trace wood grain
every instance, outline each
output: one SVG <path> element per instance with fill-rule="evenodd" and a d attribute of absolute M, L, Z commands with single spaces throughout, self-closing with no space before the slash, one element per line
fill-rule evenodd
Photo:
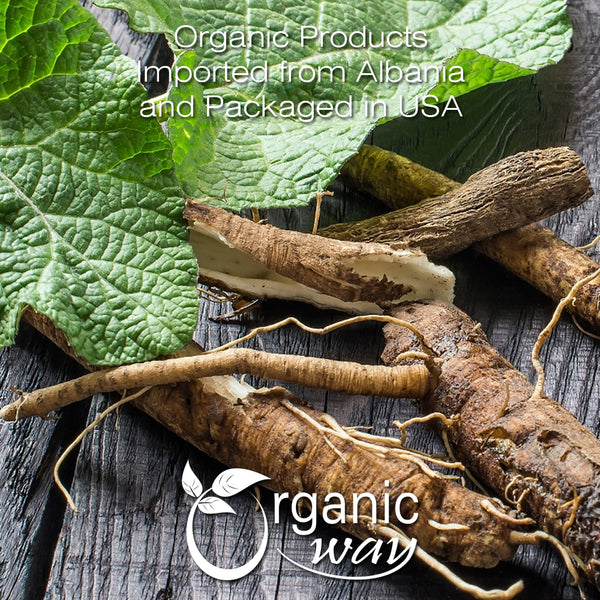
<path fill-rule="evenodd" d="M 289 518 L 273 528 L 267 555 L 253 575 L 234 583 L 218 582 L 202 574 L 189 559 L 184 530 L 191 499 L 182 493 L 178 483 L 187 458 L 207 485 L 223 468 L 140 413 L 128 407 L 90 434 L 79 451 L 71 490 L 81 512 L 66 512 L 51 490 L 51 467 L 61 448 L 80 431 L 86 416 L 63 412 L 58 421 L 33 421 L 1 428 L 0 499 L 6 508 L 0 532 L 0 597 L 12 600 L 50 598 L 191 600 L 212 598 L 299 599 L 369 598 L 406 600 L 465 599 L 416 562 L 397 576 L 368 582 L 337 581 L 313 576 L 283 562 L 276 549 L 307 563 L 315 537 L 333 535 L 329 528 L 319 528 L 314 536 L 302 538 L 292 533 Z M 600 186 L 600 65 L 600 8 L 595 0 L 573 0 L 570 11 L 575 26 L 574 47 L 564 61 L 536 76 L 478 91 L 462 102 L 464 120 L 391 122 L 376 131 L 372 141 L 427 164 L 458 180 L 509 153 L 532 148 L 565 144 L 574 148 L 586 162 L 595 190 Z M 480 255 L 467 251 L 451 261 L 458 277 L 457 304 L 481 322 L 493 344 L 519 368 L 531 375 L 529 355 L 533 342 L 552 312 L 551 302 Z M 547 391 L 598 435 L 600 419 L 599 377 L 600 345 L 579 332 L 565 318 L 543 352 L 548 374 Z M 466 577 L 486 587 L 506 585 L 523 576 L 528 584 L 523 599 L 575 600 L 578 596 L 555 554 L 541 547 L 520 552 L 514 561 L 488 572 L 461 571 Z M 289 328 L 254 342 L 250 347 L 375 363 L 384 343 L 379 327 L 364 325 L 319 339 Z M 72 377 L 78 368 L 25 328 L 16 346 L 1 353 L 2 404 L 10 398 L 9 384 L 28 389 Z M 373 426 L 376 433 L 393 433 L 392 421 L 416 415 L 415 409 L 397 401 L 293 389 L 318 408 L 325 409 L 344 424 Z M 204 303 L 197 341 L 210 348 L 237 337 L 251 326 L 294 314 L 314 324 L 327 324 L 339 316 L 297 305 L 266 301 L 259 310 L 231 323 L 212 323 L 208 317 L 228 312 L 232 307 Z M 207 556 L 228 554 L 253 539 L 261 523 L 252 506 L 242 502 L 236 519 L 197 523 Z M 598 199 L 592 198 L 584 209 L 576 209 L 546 222 L 572 244 L 586 244 L 600 229 Z M 366 217 L 385 209 L 361 205 L 359 198 L 338 184 L 336 198 L 324 202 L 322 224 Z M 135 58 L 158 53 L 162 47 L 154 38 L 126 35 L 123 18 L 106 13 L 112 36 L 123 38 L 123 48 Z M 312 225 L 311 211 L 276 211 L 268 216 L 273 223 L 307 231 Z M 409 439 L 417 448 L 441 450 L 430 431 L 416 428 Z M 107 399 L 96 398 L 86 420 L 92 420 Z M 498 140 L 492 150 L 482 142 L 485 138 Z M 346 563 L 338 572 L 359 574 Z M 272 519 L 268 493 L 264 501 Z"/>

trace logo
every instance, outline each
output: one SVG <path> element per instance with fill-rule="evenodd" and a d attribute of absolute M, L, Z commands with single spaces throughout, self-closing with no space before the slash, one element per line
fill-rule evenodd
<path fill-rule="evenodd" d="M 299 536 L 312 535 L 315 531 L 319 515 L 325 523 L 338 525 L 369 520 L 375 530 L 380 526 L 387 540 L 371 537 L 359 541 L 349 536 L 342 540 L 331 538 L 325 550 L 322 538 L 314 539 L 310 545 L 315 547 L 311 566 L 304 565 L 286 555 L 278 549 L 279 554 L 290 563 L 311 573 L 331 578 L 354 581 L 375 579 L 387 576 L 400 570 L 410 561 L 417 547 L 416 539 L 410 538 L 396 528 L 397 535 L 389 535 L 395 526 L 390 524 L 391 506 L 396 522 L 406 525 L 416 522 L 418 515 L 415 509 L 419 500 L 411 493 L 400 494 L 390 506 L 389 494 L 383 494 L 384 515 L 378 515 L 378 502 L 374 495 L 369 493 L 353 494 L 351 506 L 347 508 L 345 499 L 341 494 L 331 493 L 326 496 L 320 514 L 317 495 L 303 492 L 291 498 L 288 493 L 274 495 L 274 520 L 277 525 L 280 521 L 280 506 L 283 500 L 291 500 L 291 515 L 296 522 L 291 529 Z M 187 462 L 182 477 L 182 486 L 185 492 L 195 499 L 187 519 L 186 532 L 187 545 L 194 562 L 203 572 L 216 579 L 227 581 L 237 580 L 251 573 L 260 563 L 267 549 L 269 534 L 268 520 L 264 509 L 257 497 L 249 491 L 261 513 L 263 521 L 263 533 L 258 549 L 252 558 L 242 566 L 225 568 L 214 565 L 203 556 L 198 548 L 194 534 L 194 518 L 198 511 L 208 516 L 227 513 L 236 514 L 232 507 L 222 498 L 232 497 L 269 478 L 252 470 L 238 468 L 228 469 L 217 476 L 211 487 L 206 490 Z M 340 564 L 346 557 L 355 565 L 370 561 L 375 566 L 384 559 L 389 568 L 383 572 L 362 576 L 344 576 L 319 570 L 315 567 L 327 558 L 332 565 Z M 410 504 L 411 517 L 404 516 L 403 504 Z M 361 513 L 369 505 L 371 511 L 369 515 Z M 389 488 L 389 481 L 385 481 L 384 486 Z"/>
<path fill-rule="evenodd" d="M 258 551 L 246 564 L 233 568 L 222 568 L 212 564 L 203 556 L 197 546 L 194 535 L 194 518 L 197 510 L 206 515 L 213 515 L 227 513 L 235 514 L 234 510 L 223 498 L 232 497 L 254 485 L 269 478 L 256 472 L 245 469 L 229 469 L 221 473 L 214 481 L 211 488 L 204 491 L 201 483 L 187 461 L 182 477 L 182 487 L 186 493 L 196 499 L 190 511 L 187 522 L 186 531 L 187 545 L 193 560 L 200 569 L 213 578 L 226 581 L 231 581 L 239 579 L 247 575 L 255 569 L 262 559 L 267 548 L 268 536 L 268 522 L 264 509 L 254 494 L 251 494 L 260 509 L 263 518 L 264 532 Z"/>

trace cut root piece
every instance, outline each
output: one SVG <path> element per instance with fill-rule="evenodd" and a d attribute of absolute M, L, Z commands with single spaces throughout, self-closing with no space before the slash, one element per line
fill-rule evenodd
<path fill-rule="evenodd" d="M 473 174 L 462 186 L 453 187 L 453 182 L 446 181 L 450 191 L 396 211 L 354 223 L 341 223 L 319 230 L 319 234 L 329 238 L 394 244 L 398 242 L 420 249 L 433 259 L 448 256 L 497 234 L 523 226 L 580 204 L 592 195 L 589 178 L 583 163 L 574 151 L 567 148 L 549 148 L 519 153 L 505 158 Z M 394 184 L 385 192 L 379 191 L 379 198 L 389 202 L 391 197 L 404 192 L 401 178 L 407 170 L 397 169 Z M 362 181 L 362 186 L 375 190 L 380 186 L 368 184 L 380 176 L 380 169 L 371 169 L 368 181 Z M 419 186 L 419 190 L 412 190 L 417 196 L 427 189 Z M 431 171 L 422 173 L 424 178 L 431 179 Z M 376 155 L 390 155 L 384 151 L 379 150 Z M 414 164 L 413 174 L 420 169 Z M 360 176 L 368 173 L 363 169 Z M 385 157 L 382 162 L 389 164 Z"/>
<path fill-rule="evenodd" d="M 404 300 L 431 298 L 449 301 L 453 298 L 454 276 L 447 268 L 432 264 L 421 251 L 405 249 L 393 249 L 383 244 L 343 242 L 260 224 L 205 204 L 188 202 L 185 213 L 190 225 L 190 240 L 198 260 L 200 277 L 210 283 L 254 297 L 267 297 L 307 302 L 322 308 L 331 308 L 357 314 L 380 312 Z"/>

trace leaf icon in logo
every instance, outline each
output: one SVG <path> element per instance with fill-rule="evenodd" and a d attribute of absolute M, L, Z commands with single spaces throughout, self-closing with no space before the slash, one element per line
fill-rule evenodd
<path fill-rule="evenodd" d="M 185 466 L 182 476 L 182 485 L 184 492 L 194 498 L 198 498 L 201 494 L 203 490 L 202 485 L 200 481 L 194 473 L 188 461 Z"/>
<path fill-rule="evenodd" d="M 207 514 L 218 514 L 227 513 L 236 514 L 233 508 L 223 500 L 214 496 L 207 496 L 198 503 L 198 508 L 202 513 Z"/>
<path fill-rule="evenodd" d="M 215 480 L 212 486 L 213 492 L 219 496 L 224 497 L 228 497 L 233 496 L 249 487 L 258 483 L 269 479 L 270 478 L 248 469 L 236 468 L 223 471 Z"/>

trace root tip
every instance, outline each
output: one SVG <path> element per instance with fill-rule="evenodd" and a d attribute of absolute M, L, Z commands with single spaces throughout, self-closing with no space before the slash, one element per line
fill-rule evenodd
<path fill-rule="evenodd" d="M 519 594 L 525 589 L 525 585 L 523 580 L 518 580 L 506 590 L 506 598 L 513 598 Z"/>
<path fill-rule="evenodd" d="M 12 411 L 12 405 L 8 404 L 10 405 L 5 406 L 1 409 L 0 410 L 0 418 L 5 421 L 15 421 L 15 413 L 13 409 Z"/>

